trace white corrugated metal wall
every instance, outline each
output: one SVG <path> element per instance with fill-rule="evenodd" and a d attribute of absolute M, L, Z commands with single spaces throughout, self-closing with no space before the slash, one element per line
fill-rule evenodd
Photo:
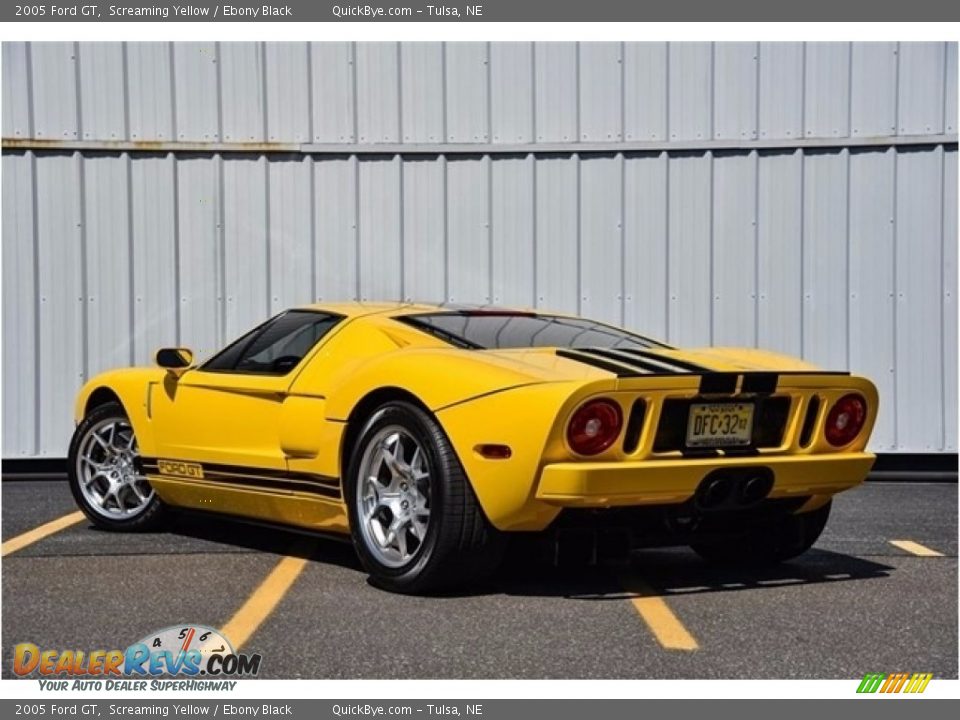
<path fill-rule="evenodd" d="M 63 457 L 70 433 L 72 396 L 84 379 L 107 367 L 148 362 L 153 349 L 163 344 L 188 344 L 204 355 L 280 308 L 316 299 L 426 299 L 539 306 L 581 312 L 681 344 L 757 345 L 867 374 L 879 384 L 883 406 L 872 449 L 883 452 L 957 452 L 957 46 L 953 43 L 312 43 L 3 43 L 3 457 Z"/>

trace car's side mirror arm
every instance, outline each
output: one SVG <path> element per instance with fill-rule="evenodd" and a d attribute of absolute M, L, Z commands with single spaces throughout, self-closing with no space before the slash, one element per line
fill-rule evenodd
<path fill-rule="evenodd" d="M 157 351 L 155 355 L 155 361 L 158 366 L 165 369 L 172 375 L 178 378 L 188 370 L 194 366 L 194 356 L 192 350 L 185 348 L 169 347 L 171 348 L 162 348 Z"/>

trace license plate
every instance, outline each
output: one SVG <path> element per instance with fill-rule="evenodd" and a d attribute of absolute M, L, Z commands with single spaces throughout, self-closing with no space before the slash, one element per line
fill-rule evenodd
<path fill-rule="evenodd" d="M 693 404 L 690 408 L 686 440 L 687 447 L 713 447 L 742 446 L 751 444 L 754 405 L 749 403 L 713 403 L 709 404 Z"/>

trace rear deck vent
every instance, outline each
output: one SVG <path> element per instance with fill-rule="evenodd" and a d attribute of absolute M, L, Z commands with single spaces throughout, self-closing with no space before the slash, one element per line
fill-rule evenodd
<path fill-rule="evenodd" d="M 626 430 L 623 449 L 626 454 L 630 454 L 636 451 L 639 445 L 646 413 L 646 402 L 642 399 L 636 399 L 632 406 L 629 417 Z"/>
<path fill-rule="evenodd" d="M 805 448 L 810 445 L 817 417 L 818 416 L 821 402 L 819 395 L 813 395 L 810 399 L 807 408 L 801 432 L 800 443 L 801 447 Z"/>

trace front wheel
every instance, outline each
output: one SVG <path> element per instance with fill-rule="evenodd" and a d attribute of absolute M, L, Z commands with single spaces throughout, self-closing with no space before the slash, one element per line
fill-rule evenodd
<path fill-rule="evenodd" d="M 96 526 L 113 530 L 147 530 L 158 526 L 164 508 L 142 471 L 139 450 L 133 428 L 121 405 L 114 403 L 106 403 L 93 409 L 79 424 L 71 441 L 68 459 L 68 478 L 71 491 L 79 507 Z"/>
<path fill-rule="evenodd" d="M 373 583 L 387 590 L 404 593 L 424 593 L 480 581 L 497 568 L 503 551 L 503 538 L 486 519 L 454 451 L 440 425 L 420 408 L 405 402 L 392 402 L 379 407 L 366 422 L 352 451 L 345 488 L 352 538 L 359 556 Z"/>
<path fill-rule="evenodd" d="M 810 549 L 820 536 L 829 517 L 832 502 L 828 502 L 815 510 L 799 514 L 789 514 L 750 528 L 743 533 L 730 538 L 709 542 L 691 544 L 692 549 L 704 559 L 718 564 L 748 566 L 766 566 L 786 561 L 798 556 Z"/>

